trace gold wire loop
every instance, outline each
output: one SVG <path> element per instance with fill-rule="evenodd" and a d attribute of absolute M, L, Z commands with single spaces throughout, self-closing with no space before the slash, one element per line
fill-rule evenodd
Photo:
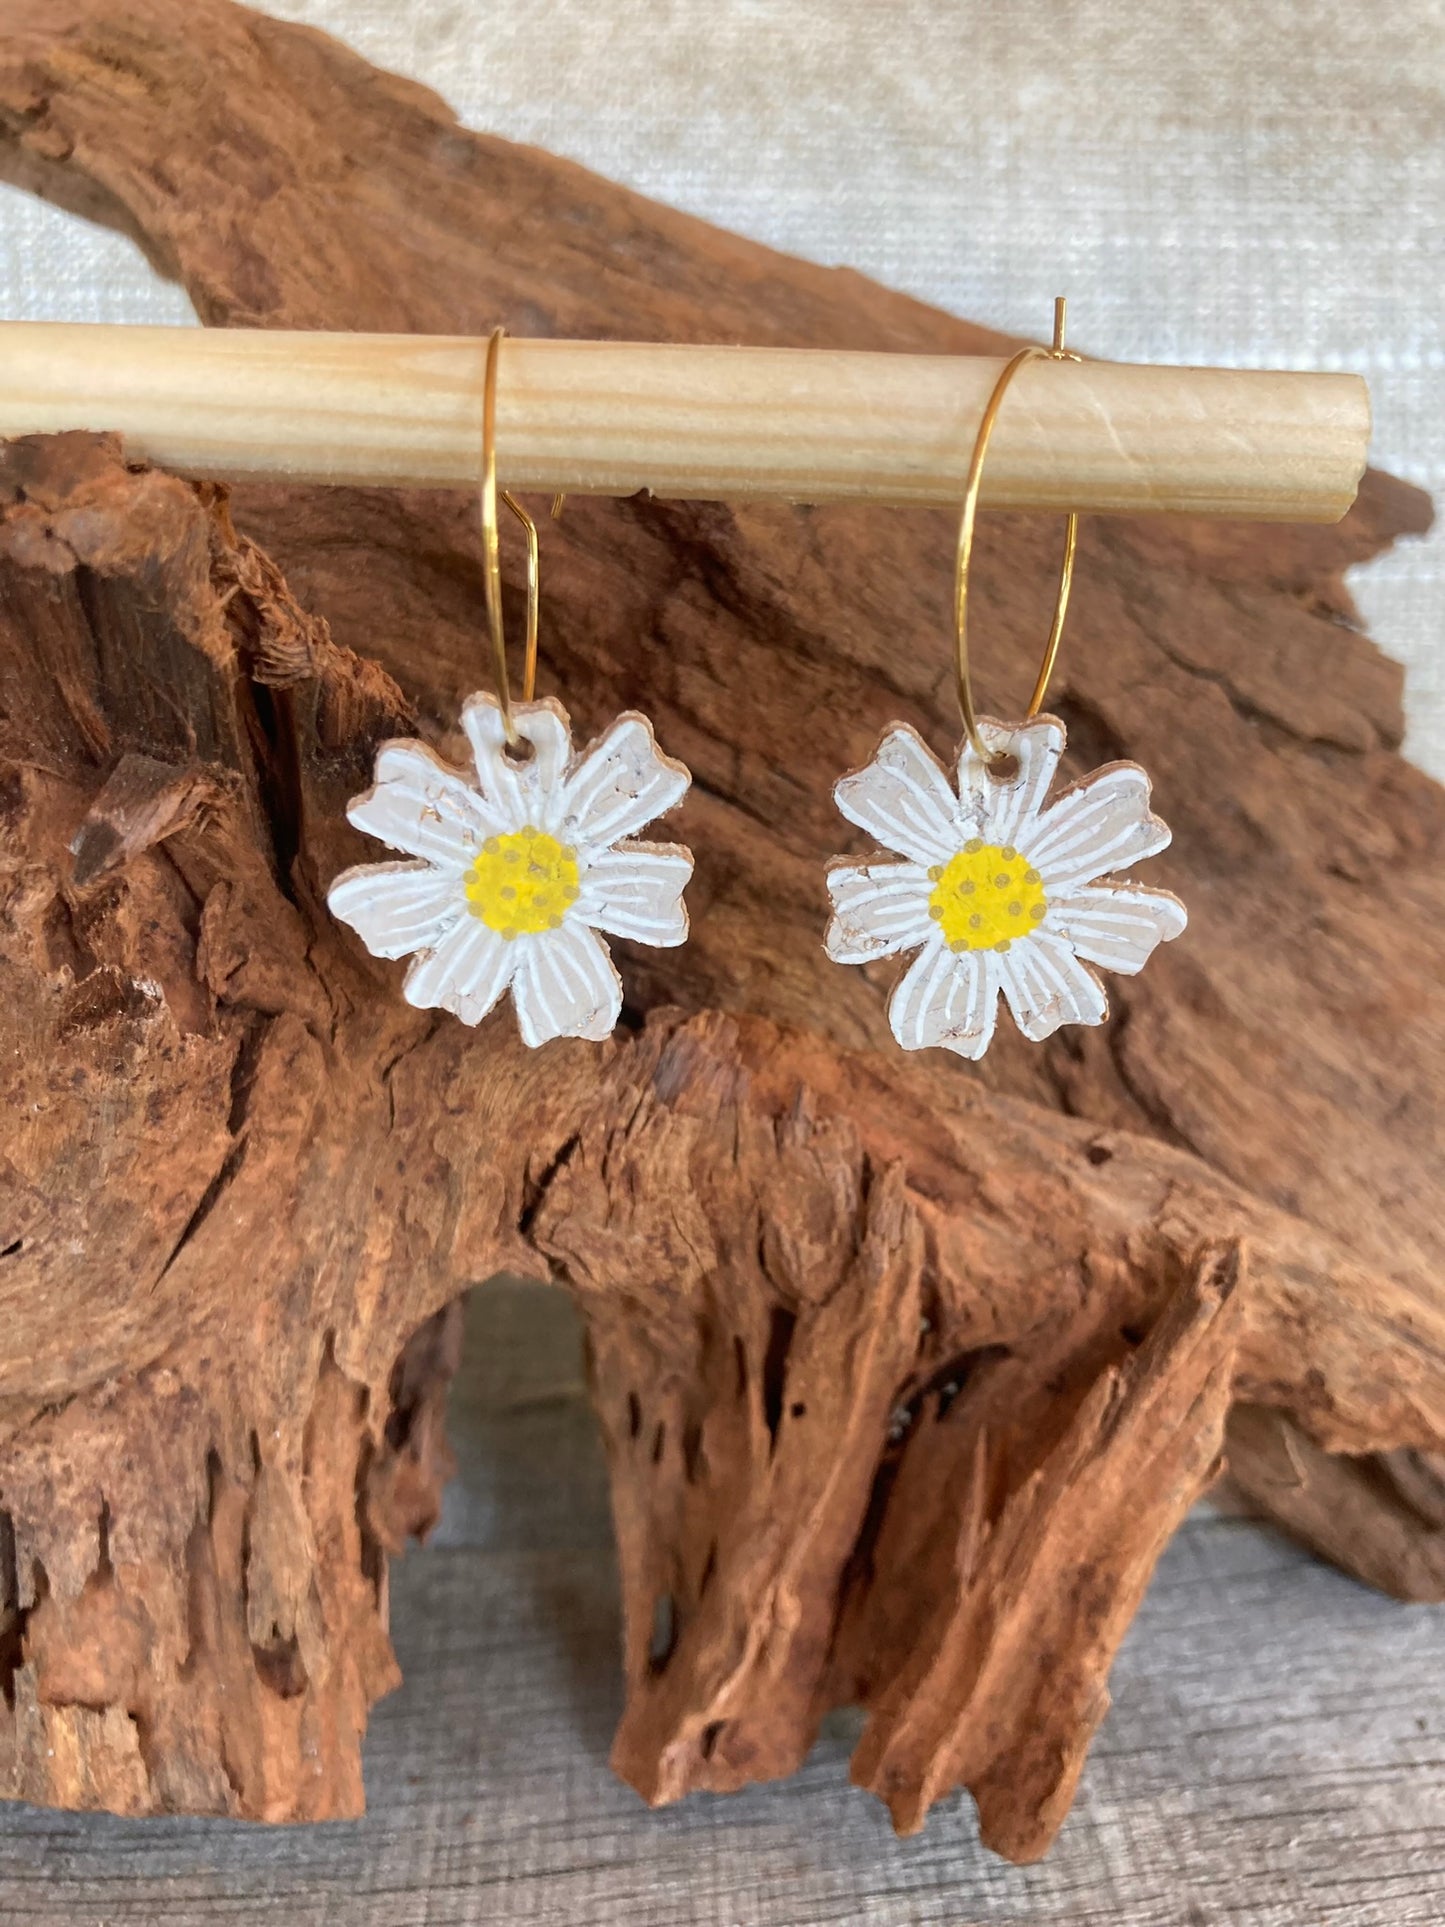
<path fill-rule="evenodd" d="M 495 434 L 496 394 L 498 351 L 506 329 L 498 326 L 489 338 L 484 369 L 482 439 L 482 470 L 480 500 L 486 605 L 498 696 L 507 742 L 514 747 L 520 742 L 513 715 L 503 621 Z M 535 521 L 508 491 L 501 491 L 500 499 L 525 529 L 528 551 L 526 637 L 521 701 L 531 703 L 535 692 L 539 614 L 539 542 Z"/>
<path fill-rule="evenodd" d="M 1066 302 L 1062 295 L 1055 300 L 1052 346 L 1029 345 L 1013 356 L 1001 372 L 981 418 L 966 479 L 956 554 L 954 610 L 955 614 L 957 692 L 966 738 L 974 751 L 991 770 L 1008 761 L 1006 754 L 990 752 L 981 739 L 973 700 L 967 637 L 967 604 L 970 565 L 982 471 L 991 436 L 1006 393 L 1015 373 L 1028 362 L 1040 359 L 1079 361 L 1081 357 L 1065 348 Z M 1068 513 L 1063 558 L 1053 622 L 1026 715 L 1028 721 L 1040 711 L 1055 666 L 1068 606 L 1077 542 L 1078 514 Z"/>
<path fill-rule="evenodd" d="M 528 553 L 526 626 L 522 701 L 527 704 L 533 700 L 535 692 L 539 619 L 539 542 L 536 524 L 532 517 L 508 491 L 502 491 L 501 500 L 525 529 Z"/>

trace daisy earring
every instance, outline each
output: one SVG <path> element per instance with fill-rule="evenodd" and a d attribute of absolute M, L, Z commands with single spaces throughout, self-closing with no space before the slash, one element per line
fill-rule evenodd
<path fill-rule="evenodd" d="M 567 714 L 555 700 L 534 701 L 538 612 L 538 544 L 535 523 L 508 493 L 500 497 L 527 530 L 529 553 L 527 640 L 522 702 L 511 701 L 502 620 L 494 435 L 499 328 L 488 343 L 483 401 L 482 517 L 486 596 L 498 694 L 474 694 L 463 705 L 460 723 L 472 750 L 473 770 L 453 769 L 418 740 L 388 741 L 376 755 L 374 787 L 348 805 L 348 820 L 406 859 L 349 868 L 332 882 L 327 904 L 377 958 L 411 958 L 402 993 L 413 1006 L 445 1008 L 469 1026 L 477 1024 L 510 992 L 521 1037 L 532 1048 L 561 1036 L 605 1040 L 620 1014 L 623 988 L 603 933 L 662 947 L 681 945 L 689 933 L 682 893 L 693 868 L 687 848 L 633 840 L 641 828 L 682 801 L 692 779 L 685 766 L 660 754 L 645 716 L 624 712 L 581 754 L 574 753 Z"/>
<path fill-rule="evenodd" d="M 1184 931 L 1186 910 L 1172 894 L 1119 879 L 1115 873 L 1166 848 L 1171 832 L 1149 809 L 1150 780 L 1134 762 L 1110 763 L 1053 797 L 1048 794 L 1067 740 L 1063 722 L 1040 711 L 1052 672 L 1066 613 L 1077 537 L 1077 516 L 1070 513 L 1055 618 L 1026 718 L 1015 725 L 974 714 L 967 647 L 967 587 L 980 475 L 990 436 L 1009 381 L 1026 361 L 1075 359 L 1063 347 L 1064 302 L 1056 302 L 1053 347 L 1026 347 L 1005 365 L 982 417 L 967 477 L 957 552 L 955 595 L 958 695 L 965 729 L 954 778 L 906 723 L 890 725 L 868 765 L 840 779 L 834 793 L 840 812 L 897 856 L 834 860 L 827 879 L 833 910 L 825 945 L 834 961 L 855 965 L 916 951 L 892 992 L 888 1013 L 894 1037 L 907 1050 L 939 1046 L 976 1061 L 993 1040 L 1001 995 L 1024 1037 L 1041 1042 L 1065 1024 L 1100 1025 L 1109 1011 L 1100 971 L 1138 973 L 1156 946 Z"/>

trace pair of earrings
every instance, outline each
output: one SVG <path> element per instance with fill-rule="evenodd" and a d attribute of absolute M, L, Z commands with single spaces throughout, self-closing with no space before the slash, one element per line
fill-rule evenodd
<path fill-rule="evenodd" d="M 374 787 L 349 805 L 349 821 L 412 860 L 354 867 L 335 879 L 327 903 L 378 958 L 411 958 L 403 994 L 415 1007 L 440 1007 L 475 1025 L 510 991 L 523 1041 L 533 1048 L 560 1036 L 605 1040 L 620 1016 L 623 988 L 605 940 L 608 934 L 664 948 L 684 943 L 689 927 L 682 896 L 694 863 L 686 847 L 637 841 L 637 833 L 683 800 L 690 772 L 660 752 L 646 717 L 627 711 L 579 755 L 560 704 L 535 700 L 538 547 L 535 525 L 508 493 L 499 497 L 527 528 L 529 555 L 527 640 L 522 703 L 512 705 L 502 627 L 494 428 L 499 328 L 489 340 L 484 375 L 482 511 L 486 598 L 498 693 L 471 696 L 460 717 L 474 757 L 475 775 L 450 768 L 418 741 L 388 742 L 377 754 Z M 1063 722 L 1040 712 L 1057 654 L 1071 583 L 1078 517 L 1069 515 L 1057 608 L 1026 719 L 1012 726 L 974 713 L 967 648 L 967 589 L 983 458 L 1009 382 L 1033 358 L 1065 359 L 1062 302 L 1057 303 L 1053 346 L 1024 348 L 1003 369 L 981 421 L 965 486 L 955 570 L 956 670 L 964 732 L 955 780 L 908 724 L 891 725 L 870 762 L 835 785 L 840 812 L 895 856 L 832 862 L 826 879 L 834 910 L 824 942 L 835 962 L 858 965 L 917 951 L 889 999 L 890 1027 L 904 1049 L 939 1046 L 978 1060 L 993 1040 L 1001 995 L 1024 1036 L 1039 1042 L 1065 1024 L 1100 1024 L 1108 1014 L 1099 968 L 1130 975 L 1186 925 L 1184 908 L 1172 894 L 1106 878 L 1168 845 L 1169 828 L 1149 810 L 1149 779 L 1135 763 L 1113 762 L 1051 800 L 1048 793 L 1066 742 Z"/>

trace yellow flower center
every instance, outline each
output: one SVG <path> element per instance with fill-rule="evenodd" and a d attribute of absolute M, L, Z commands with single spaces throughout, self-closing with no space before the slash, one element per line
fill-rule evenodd
<path fill-rule="evenodd" d="M 560 927 L 566 911 L 579 894 L 579 873 L 575 848 L 560 843 L 553 836 L 528 826 L 517 832 L 489 837 L 475 860 L 465 883 L 470 912 L 507 939 Z"/>
<path fill-rule="evenodd" d="M 945 941 L 953 952 L 989 948 L 1006 951 L 1012 941 L 1028 935 L 1045 918 L 1047 903 L 1038 872 L 1012 846 L 997 846 L 973 837 L 946 865 L 933 866 L 927 874 L 934 885 L 929 902 L 929 915 L 938 925 Z"/>

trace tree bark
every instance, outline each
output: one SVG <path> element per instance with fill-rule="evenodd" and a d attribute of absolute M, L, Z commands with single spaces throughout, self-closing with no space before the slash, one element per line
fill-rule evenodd
<path fill-rule="evenodd" d="M 1345 1565 L 1410 1596 L 1441 1596 L 1439 1487 L 1427 1455 L 1445 1450 L 1445 1314 L 1436 1265 L 1445 1073 L 1443 794 L 1400 759 L 1399 674 L 1353 626 L 1341 571 L 1428 519 L 1419 493 L 1377 475 L 1334 531 L 1090 522 L 1057 691 L 1075 774 L 1112 755 L 1144 760 L 1177 840 L 1156 876 L 1190 903 L 1190 932 L 1116 992 L 1112 1024 L 1034 1048 L 1007 1036 L 979 1069 L 894 1052 L 875 974 L 834 970 L 821 951 L 823 860 L 848 844 L 829 791 L 895 716 L 949 747 L 946 516 L 576 501 L 543 539 L 543 677 L 584 733 L 636 704 L 697 777 L 678 832 L 699 854 L 689 946 L 623 958 L 633 1005 L 614 1044 L 522 1051 L 502 1015 L 473 1033 L 402 1004 L 396 978 L 325 916 L 325 885 L 365 850 L 342 816 L 381 739 L 418 731 L 454 757 L 459 699 L 484 678 L 473 503 L 437 494 L 195 487 L 132 463 L 105 437 L 11 443 L 0 476 L 0 806 L 4 812 L 0 1461 L 5 1791 L 49 1803 L 305 1818 L 357 1811 L 365 1709 L 396 1677 L 386 1633 L 386 1558 L 435 1515 L 458 1294 L 502 1268 L 556 1272 L 578 1297 L 612 1474 L 625 1603 L 628 1698 L 614 1759 L 652 1801 L 791 1771 L 830 1705 L 867 1708 L 855 1773 L 908 1829 L 953 1785 L 974 1790 L 986 1840 L 1017 1859 L 1041 1852 L 1066 1811 L 1118 1641 L 1169 1531 L 1227 1450 L 1252 1500 Z M 0 132 L 11 175 L 138 234 L 211 323 L 724 339 L 964 352 L 999 341 L 862 280 L 773 256 L 537 153 L 461 131 L 438 101 L 316 35 L 210 0 L 26 0 L 0 57 Z M 998 517 L 977 546 L 979 684 L 1007 708 L 1046 625 L 1053 531 Z"/>

